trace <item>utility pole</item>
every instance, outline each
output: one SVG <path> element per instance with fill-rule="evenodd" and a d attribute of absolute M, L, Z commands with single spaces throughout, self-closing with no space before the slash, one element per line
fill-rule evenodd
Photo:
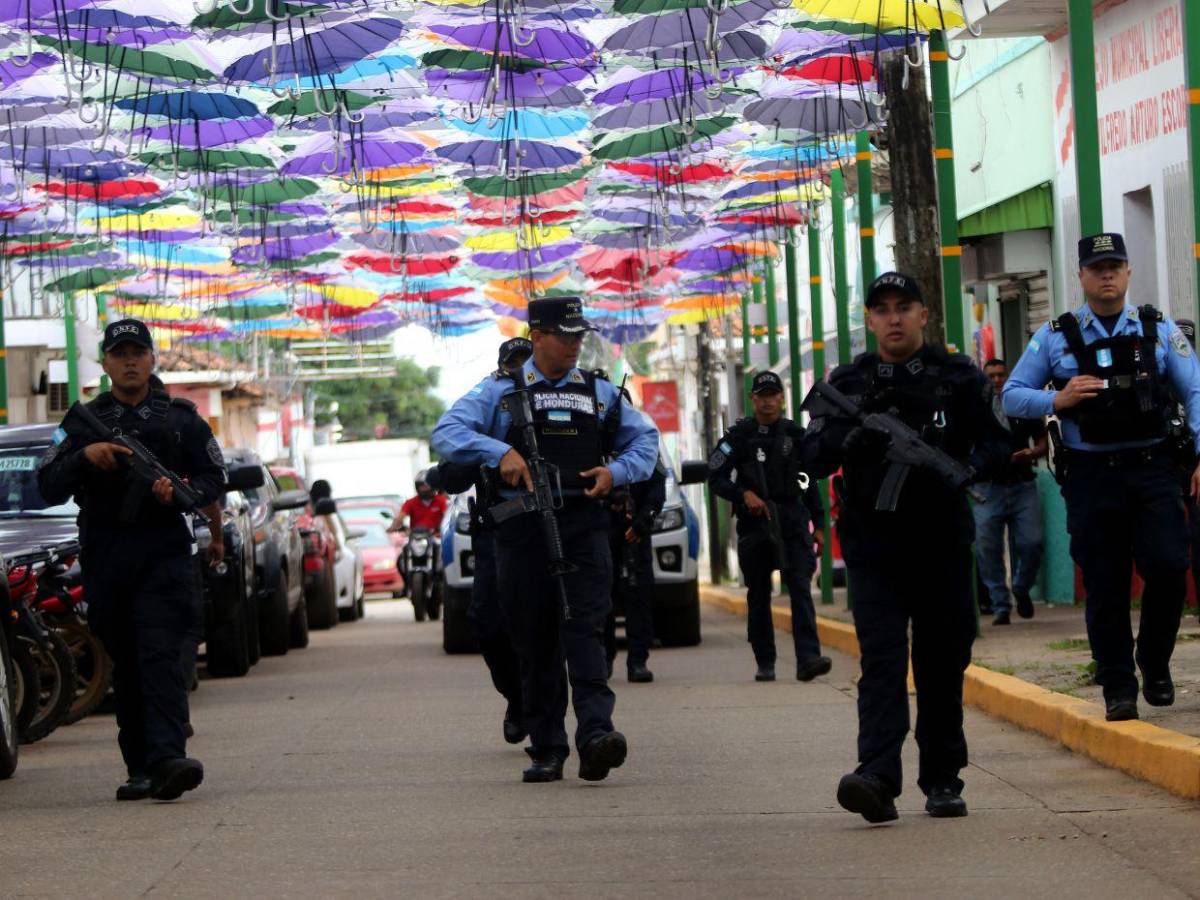
<path fill-rule="evenodd" d="M 68 403 L 72 404 L 78 401 L 80 397 L 76 327 L 75 297 L 73 291 L 67 291 L 64 295 L 64 320 L 65 350 L 68 379 Z"/>
<path fill-rule="evenodd" d="M 808 229 L 809 271 L 812 332 L 813 382 L 825 378 L 825 353 L 822 292 L 821 285 L 821 245 L 818 223 L 815 216 L 815 208 L 811 208 Z M 820 602 L 824 605 L 831 605 L 834 601 L 832 544 L 828 539 L 822 545 L 820 576 Z M 828 480 L 821 480 L 818 485 L 825 520 L 827 539 L 832 527 Z"/>
<path fill-rule="evenodd" d="M 858 211 L 861 260 L 864 296 L 866 290 L 878 275 L 876 257 L 874 217 L 874 191 L 872 167 L 873 152 L 869 132 L 861 131 L 856 134 L 856 171 L 858 186 Z M 867 351 L 875 351 L 875 337 L 864 321 L 864 331 Z"/>
<path fill-rule="evenodd" d="M 851 362 L 852 358 L 849 311 L 849 291 L 846 249 L 845 183 L 843 174 L 839 165 L 835 165 L 831 174 L 832 241 L 834 252 L 834 282 L 835 310 L 838 338 L 838 363 L 843 365 Z"/>
<path fill-rule="evenodd" d="M 969 344 L 964 320 L 961 267 L 962 250 L 958 238 L 957 200 L 953 150 L 952 116 L 948 64 L 949 59 L 944 31 L 931 32 L 929 41 L 933 104 L 933 120 L 935 139 L 934 155 L 936 162 L 940 227 L 940 249 L 946 341 L 949 350 L 963 352 Z"/>
<path fill-rule="evenodd" d="M 1195 4 L 1184 2 L 1182 6 L 1185 23 L 1185 46 L 1189 104 L 1189 128 L 1191 175 L 1193 199 L 1193 233 L 1194 253 L 1196 260 L 1197 277 L 1193 284 L 1193 316 L 1200 316 L 1200 11 Z"/>
<path fill-rule="evenodd" d="M 1093 0 L 1068 0 L 1068 14 L 1077 194 L 1081 232 L 1081 236 L 1093 235 L 1104 231 L 1095 66 Z M 1189 2 L 1183 4 L 1185 12 Z"/>

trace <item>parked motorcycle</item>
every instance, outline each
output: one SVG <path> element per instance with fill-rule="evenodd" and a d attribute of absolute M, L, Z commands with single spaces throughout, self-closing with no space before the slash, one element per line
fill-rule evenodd
<path fill-rule="evenodd" d="M 438 620 L 440 613 L 442 589 L 441 544 L 440 536 L 431 529 L 416 528 L 411 531 L 409 539 L 402 552 L 402 569 L 405 573 L 416 621 L 424 621 L 427 615 L 430 620 Z"/>

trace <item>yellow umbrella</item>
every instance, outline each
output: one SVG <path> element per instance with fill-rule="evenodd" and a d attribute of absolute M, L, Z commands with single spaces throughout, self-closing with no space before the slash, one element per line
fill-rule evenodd
<path fill-rule="evenodd" d="M 917 29 L 924 31 L 962 27 L 966 23 L 958 0 L 793 0 L 793 8 L 807 14 L 814 20 L 829 20 L 867 24 L 881 30 L 904 29 L 908 30 Z"/>
<path fill-rule="evenodd" d="M 381 298 L 377 292 L 367 289 L 341 284 L 321 284 L 316 287 L 321 295 L 341 305 L 359 308 L 368 308 L 378 303 Z"/>
<path fill-rule="evenodd" d="M 125 317 L 140 319 L 149 319 L 163 321 L 190 321 L 197 318 L 197 311 L 193 306 L 171 303 L 163 303 L 155 301 L 147 303 L 137 303 L 119 302 L 115 304 Z"/>
<path fill-rule="evenodd" d="M 421 164 L 419 165 L 388 167 L 370 170 L 363 173 L 364 179 L 372 181 L 391 181 L 404 179 L 430 172 L 434 168 L 432 164 Z"/>
<path fill-rule="evenodd" d="M 101 223 L 105 230 L 124 231 L 181 230 L 200 226 L 200 214 L 190 210 L 152 210 L 142 214 L 128 214 L 102 219 L 80 220 L 93 224 Z"/>
<path fill-rule="evenodd" d="M 669 324 L 681 325 L 694 324 L 722 316 L 736 309 L 736 304 L 728 304 L 722 307 L 710 307 L 673 314 L 669 316 L 667 320 Z"/>
<path fill-rule="evenodd" d="M 465 241 L 465 246 L 470 249 L 484 251 L 514 251 L 519 249 L 517 243 L 518 233 L 515 229 L 511 231 L 490 233 L 469 238 Z M 540 233 L 537 229 L 527 225 L 523 226 L 525 246 L 529 247 L 550 245 L 566 239 L 572 235 L 571 228 L 564 226 L 551 227 Z"/>

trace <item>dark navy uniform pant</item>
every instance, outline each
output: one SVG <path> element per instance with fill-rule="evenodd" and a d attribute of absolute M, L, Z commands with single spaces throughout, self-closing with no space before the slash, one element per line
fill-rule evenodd
<path fill-rule="evenodd" d="M 1166 671 L 1173 651 L 1185 600 L 1188 559 L 1188 537 L 1185 507 L 1177 467 L 1166 450 L 1156 450 L 1139 461 L 1073 451 L 1063 492 L 1067 505 L 1072 558 L 1081 569 L 1086 596 L 1086 620 L 1090 645 L 1097 664 L 1096 681 L 1102 685 L 1106 699 L 1136 698 L 1135 647 L 1130 615 L 1130 589 L 1134 563 L 1144 583 L 1140 624 L 1136 644 L 1137 662 L 1152 676 Z"/>
<path fill-rule="evenodd" d="M 619 596 L 624 610 L 627 645 L 627 665 L 647 663 L 654 636 L 653 619 L 654 576 L 652 542 L 649 535 L 634 544 L 637 561 L 636 586 L 631 588 L 619 576 L 619 566 L 616 554 L 622 548 L 609 543 L 613 557 L 614 581 L 613 588 L 614 596 Z M 615 629 L 615 616 L 610 613 L 606 627 L 605 640 L 609 665 L 615 660 L 617 653 Z M 623 533 L 618 539 L 624 543 Z"/>
<path fill-rule="evenodd" d="M 495 539 L 491 532 L 473 536 L 474 567 L 471 600 L 467 615 L 474 629 L 482 655 L 496 690 L 508 701 L 511 716 L 519 720 L 521 708 L 521 686 L 519 661 L 501 609 L 497 571 Z"/>
<path fill-rule="evenodd" d="M 808 516 L 798 500 L 777 504 L 785 549 L 790 565 L 780 574 L 788 590 L 792 614 L 792 633 L 797 662 L 803 662 L 821 655 L 811 590 L 811 581 L 816 567 Z M 748 521 L 738 521 L 738 544 L 739 564 L 747 585 L 748 636 L 758 664 L 774 665 L 776 658 L 775 636 L 771 610 L 772 574 L 777 567 L 772 546 L 764 524 L 747 517 Z"/>
<path fill-rule="evenodd" d="M 847 571 L 857 637 L 861 648 L 861 676 L 858 686 L 858 772 L 879 777 L 898 797 L 902 787 L 901 749 L 909 729 L 908 671 L 909 667 L 909 621 L 912 629 L 911 660 L 916 692 L 917 717 L 915 734 L 919 750 L 918 786 L 927 793 L 935 786 L 964 787 L 957 774 L 967 765 L 967 746 L 963 729 L 962 686 L 976 630 L 972 591 L 972 560 L 970 544 L 953 543 L 954 537 L 930 537 L 927 543 L 910 545 L 909 552 L 871 553 L 862 557 L 847 550 Z"/>
<path fill-rule="evenodd" d="M 569 504 L 557 514 L 567 559 L 578 568 L 566 577 L 571 619 L 563 621 L 557 590 L 547 571 L 547 555 L 536 514 L 525 514 L 500 525 L 496 534 L 501 605 L 520 661 L 523 723 L 530 734 L 532 754 L 552 752 L 565 758 L 570 750 L 565 727 L 568 687 L 577 722 L 575 745 L 579 749 L 595 738 L 613 731 L 612 716 L 616 698 L 608 686 L 604 640 L 605 621 L 611 608 L 612 565 L 608 541 L 608 513 L 600 504 Z"/>
<path fill-rule="evenodd" d="M 202 600 L 197 588 L 196 563 L 188 549 L 166 552 L 151 539 L 134 546 L 119 543 L 86 547 L 81 558 L 90 627 L 101 639 L 113 662 L 113 682 L 120 749 L 129 775 L 148 775 L 163 761 L 186 756 L 185 723 L 189 720 L 188 687 L 183 664 L 185 645 L 199 639 L 203 623 Z"/>

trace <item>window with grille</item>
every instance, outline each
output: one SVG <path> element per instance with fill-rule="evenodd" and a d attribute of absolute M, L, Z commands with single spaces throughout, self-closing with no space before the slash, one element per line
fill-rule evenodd
<path fill-rule="evenodd" d="M 48 398 L 49 412 L 65 413 L 68 409 L 70 405 L 68 397 L 68 385 L 65 383 L 53 383 L 49 383 Z"/>

